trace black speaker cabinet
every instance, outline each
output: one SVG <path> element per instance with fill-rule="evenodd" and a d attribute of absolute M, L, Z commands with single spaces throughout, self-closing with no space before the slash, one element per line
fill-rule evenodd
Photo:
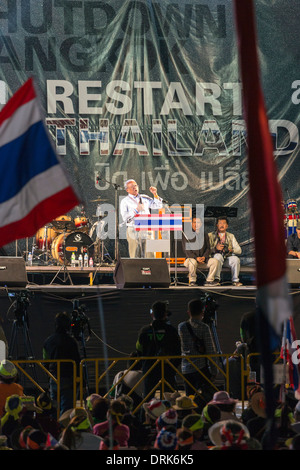
<path fill-rule="evenodd" d="M 0 286 L 5 287 L 3 286 L 12 287 L 25 287 L 28 283 L 25 261 L 23 257 L 12 257 L 0 256 Z"/>
<path fill-rule="evenodd" d="M 296 284 L 300 285 L 300 259 L 288 259 L 286 260 L 287 272 L 287 279 L 290 284 Z"/>
<path fill-rule="evenodd" d="M 114 282 L 118 288 L 128 288 L 158 287 L 169 287 L 170 283 L 170 275 L 168 265 L 166 259 L 144 258 L 143 259 L 137 258 L 121 258 L 116 265 L 114 273 Z"/>

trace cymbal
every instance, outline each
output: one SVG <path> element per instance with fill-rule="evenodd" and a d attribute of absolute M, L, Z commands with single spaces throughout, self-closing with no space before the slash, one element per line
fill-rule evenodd
<path fill-rule="evenodd" d="M 108 201 L 108 199 L 96 198 L 98 199 L 90 200 L 90 202 L 97 202 Z"/>

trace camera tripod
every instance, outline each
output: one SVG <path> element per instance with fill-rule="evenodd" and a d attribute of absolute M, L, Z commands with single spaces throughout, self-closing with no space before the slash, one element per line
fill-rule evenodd
<path fill-rule="evenodd" d="M 27 310 L 29 303 L 27 296 L 21 293 L 22 294 L 8 294 L 13 297 L 16 296 L 15 317 L 13 322 L 10 341 L 9 342 L 8 359 L 13 360 L 35 360 L 34 355 L 30 337 L 29 332 L 29 321 L 28 314 Z M 29 364 L 29 367 L 32 367 L 35 375 L 35 364 Z"/>

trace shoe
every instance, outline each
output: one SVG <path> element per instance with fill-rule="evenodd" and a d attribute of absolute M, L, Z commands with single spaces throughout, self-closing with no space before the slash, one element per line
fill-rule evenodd
<path fill-rule="evenodd" d="M 240 282 L 233 282 L 232 285 L 236 287 L 239 287 L 244 285 Z"/>
<path fill-rule="evenodd" d="M 220 286 L 220 282 L 216 280 L 215 281 L 205 282 L 204 286 L 207 287 L 209 287 Z"/>
<path fill-rule="evenodd" d="M 196 282 L 189 282 L 189 287 L 197 287 L 197 286 Z"/>

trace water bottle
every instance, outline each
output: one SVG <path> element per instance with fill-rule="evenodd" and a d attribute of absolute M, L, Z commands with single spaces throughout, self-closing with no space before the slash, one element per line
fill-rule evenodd
<path fill-rule="evenodd" d="M 83 258 L 81 254 L 80 254 L 78 258 L 80 267 L 83 267 Z"/>
<path fill-rule="evenodd" d="M 74 267 L 75 267 L 75 252 L 72 252 L 71 259 L 71 266 Z"/>
<path fill-rule="evenodd" d="M 84 267 L 88 267 L 88 255 L 86 252 L 84 255 Z"/>
<path fill-rule="evenodd" d="M 94 258 L 90 257 L 89 262 L 89 267 L 93 267 L 93 259 Z"/>
<path fill-rule="evenodd" d="M 30 266 L 32 266 L 32 253 L 30 252 L 29 251 L 28 256 L 27 265 Z"/>

